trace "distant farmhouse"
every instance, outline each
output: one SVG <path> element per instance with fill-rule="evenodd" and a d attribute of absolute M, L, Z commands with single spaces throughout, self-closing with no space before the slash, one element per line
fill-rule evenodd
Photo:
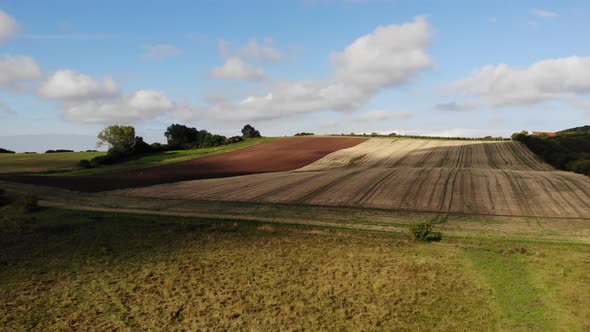
<path fill-rule="evenodd" d="M 532 135 L 538 136 L 545 135 L 550 137 L 554 137 L 557 136 L 557 133 L 553 132 L 542 132 L 534 131 L 533 130 Z"/>

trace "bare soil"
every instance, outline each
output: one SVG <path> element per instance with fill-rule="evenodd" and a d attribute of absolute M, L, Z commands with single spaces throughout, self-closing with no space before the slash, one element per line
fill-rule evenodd
<path fill-rule="evenodd" d="M 54 187 L 83 192 L 95 192 L 118 189 L 140 187 L 166 183 L 199 179 L 219 178 L 258 173 L 289 171 L 300 168 L 321 158 L 328 154 L 341 149 L 349 148 L 366 140 L 362 138 L 318 137 L 296 137 L 279 139 L 227 153 L 204 157 L 168 165 L 89 176 L 41 176 L 11 175 L 1 176 L 0 180 L 12 181 L 30 184 Z"/>
<path fill-rule="evenodd" d="M 549 165 L 539 160 L 519 142 L 488 142 L 372 139 L 351 148 L 337 151 L 307 166 L 295 171 L 244 176 L 231 179 L 215 179 L 183 182 L 116 192 L 125 195 L 143 197 L 221 201 L 232 201 L 355 207 L 440 213 L 454 213 L 505 216 L 572 218 L 588 218 L 590 214 L 590 178 L 577 174 L 555 170 Z"/>

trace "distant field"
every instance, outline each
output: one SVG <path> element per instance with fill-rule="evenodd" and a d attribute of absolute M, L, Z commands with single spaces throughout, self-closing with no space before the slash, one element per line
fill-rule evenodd
<path fill-rule="evenodd" d="M 372 139 L 351 148 L 337 151 L 297 171 L 245 176 L 231 179 L 214 179 L 184 182 L 122 191 L 124 195 L 177 199 L 236 201 L 362 207 L 412 211 L 542 217 L 590 218 L 590 178 L 580 175 L 556 170 L 536 157 L 519 142 L 489 142 L 422 140 L 396 140 Z"/>
<path fill-rule="evenodd" d="M 189 160 L 171 163 L 167 161 L 163 164 L 158 160 L 151 163 L 152 167 L 144 167 L 150 162 L 138 161 L 141 167 L 136 167 L 132 164 L 123 164 L 124 168 L 117 171 L 107 168 L 96 175 L 95 170 L 75 172 L 76 176 L 60 176 L 66 173 L 55 176 L 4 176 L 6 180 L 55 187 L 84 192 L 93 192 L 134 187 L 139 187 L 157 184 L 207 178 L 231 177 L 239 175 L 292 170 L 305 166 L 337 150 L 353 146 L 367 140 L 363 138 L 298 137 L 256 139 L 250 146 L 228 146 L 226 150 L 217 150 L 207 155 L 191 155 Z"/>
<path fill-rule="evenodd" d="M 233 151 L 263 143 L 270 142 L 276 138 L 271 137 L 259 138 L 249 139 L 241 142 L 223 146 L 209 148 L 186 150 L 170 151 L 147 155 L 140 158 L 119 164 L 89 169 L 82 169 L 68 172 L 51 174 L 53 176 L 81 176 L 101 174 L 106 173 L 123 170 L 127 170 L 157 166 L 186 161 L 197 158 L 219 154 Z"/>
<path fill-rule="evenodd" d="M 5 173 L 47 173 L 46 176 L 84 176 L 102 174 L 117 171 L 159 166 L 233 151 L 271 141 L 275 138 L 256 138 L 229 145 L 210 148 L 162 152 L 148 155 L 119 164 L 87 169 L 80 169 L 77 164 L 82 159 L 91 159 L 97 156 L 106 154 L 103 152 L 91 152 L 55 153 L 47 154 L 43 153 L 35 154 L 0 154 L 0 174 Z"/>
<path fill-rule="evenodd" d="M 441 243 L 429 244 L 414 243 L 405 235 L 262 223 L 252 221 L 156 216 L 49 209 L 31 214 L 21 214 L 8 207 L 0 208 L 0 330 L 128 330 L 280 330 L 286 328 L 300 330 L 577 330 L 590 330 L 590 247 L 586 245 L 554 244 L 541 242 L 446 238 Z"/>
<path fill-rule="evenodd" d="M 35 154 L 0 154 L 0 173 L 36 173 L 54 171 L 65 171 L 79 168 L 77 165 L 81 159 L 91 159 L 97 156 L 106 154 L 103 152 L 71 152 L 69 153 L 53 153 L 47 154 L 43 153 Z"/>

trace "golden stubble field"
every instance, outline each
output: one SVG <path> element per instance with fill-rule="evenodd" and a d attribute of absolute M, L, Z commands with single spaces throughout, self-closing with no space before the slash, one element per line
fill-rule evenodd
<path fill-rule="evenodd" d="M 499 142 L 387 139 L 371 139 L 354 147 L 334 152 L 315 162 L 295 171 L 260 174 L 229 178 L 189 181 L 143 188 L 118 191 L 113 193 L 129 196 L 220 201 L 233 201 L 375 208 L 410 211 L 475 214 L 486 215 L 573 218 L 590 218 L 590 178 L 577 174 L 555 170 L 549 165 L 541 161 L 519 142 Z"/>

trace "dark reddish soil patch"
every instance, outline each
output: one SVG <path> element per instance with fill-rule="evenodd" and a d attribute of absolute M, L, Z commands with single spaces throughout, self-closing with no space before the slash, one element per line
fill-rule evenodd
<path fill-rule="evenodd" d="M 85 192 L 93 192 L 145 186 L 182 181 L 199 179 L 225 177 L 250 174 L 294 170 L 315 161 L 332 152 L 354 146 L 366 140 L 365 138 L 315 137 L 297 137 L 280 139 L 231 152 L 196 159 L 167 165 L 91 176 L 62 177 L 42 176 L 10 175 L 0 177 L 3 180 L 68 189 Z"/>

